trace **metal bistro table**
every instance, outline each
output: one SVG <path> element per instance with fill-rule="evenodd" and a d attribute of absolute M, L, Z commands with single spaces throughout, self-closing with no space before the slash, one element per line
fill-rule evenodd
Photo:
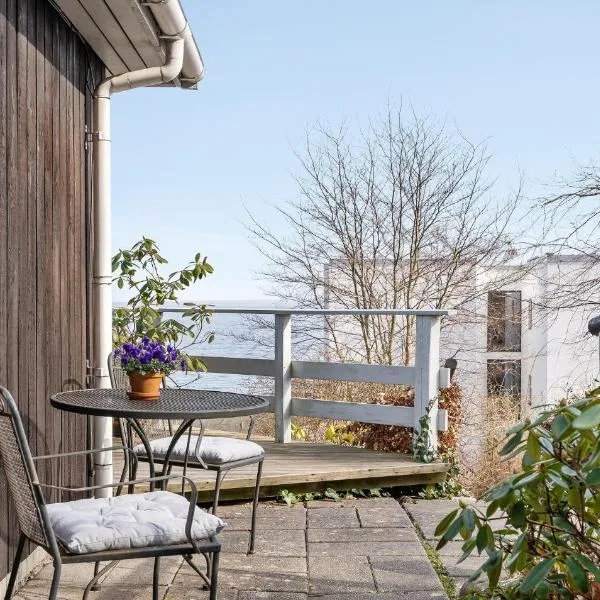
<path fill-rule="evenodd" d="M 140 423 L 140 419 L 181 420 L 181 424 L 174 434 L 163 463 L 162 475 L 167 474 L 169 459 L 173 449 L 183 434 L 192 427 L 194 421 L 198 419 L 224 418 L 250 415 L 268 411 L 270 402 L 261 397 L 245 394 L 215 391 L 167 388 L 162 390 L 157 400 L 134 400 L 128 397 L 125 390 L 115 389 L 88 389 L 63 392 L 51 396 L 51 405 L 59 410 L 91 416 L 120 418 L 126 419 L 141 440 L 145 448 L 151 477 L 155 476 L 155 465 L 151 445 Z"/>

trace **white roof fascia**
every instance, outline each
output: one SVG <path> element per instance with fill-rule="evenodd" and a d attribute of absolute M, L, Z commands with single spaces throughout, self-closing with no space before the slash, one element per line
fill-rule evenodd
<path fill-rule="evenodd" d="M 174 37 L 184 38 L 184 62 L 181 74 L 171 85 L 194 88 L 197 82 L 203 77 L 204 69 L 203 61 L 179 0 L 51 0 L 65 17 L 86 41 L 103 62 L 111 75 L 119 74 L 155 66 L 162 66 L 166 60 L 165 51 L 165 42 Z"/>

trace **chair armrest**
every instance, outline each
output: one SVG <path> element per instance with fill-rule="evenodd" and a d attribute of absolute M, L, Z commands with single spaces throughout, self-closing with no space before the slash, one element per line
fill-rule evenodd
<path fill-rule="evenodd" d="M 59 459 L 63 457 L 67 457 L 72 456 L 96 454 L 108 451 L 114 451 L 118 450 L 135 456 L 135 453 L 129 448 L 125 446 L 113 446 L 103 448 L 70 452 L 47 455 L 34 456 L 32 461 Z"/>
<path fill-rule="evenodd" d="M 33 484 L 44 488 L 61 490 L 76 493 L 112 488 L 123 486 L 135 485 L 143 483 L 152 483 L 159 482 L 171 479 L 182 479 L 186 481 L 190 484 L 192 497 L 197 498 L 197 489 L 193 481 L 186 476 L 175 474 L 170 475 L 160 476 L 149 478 L 145 478 L 121 482 L 115 482 L 107 484 L 79 487 L 71 487 L 48 484 L 37 481 L 33 481 Z"/>

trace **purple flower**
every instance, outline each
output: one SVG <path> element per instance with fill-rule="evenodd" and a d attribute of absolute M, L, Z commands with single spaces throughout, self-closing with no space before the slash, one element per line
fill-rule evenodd
<path fill-rule="evenodd" d="M 120 359 L 122 368 L 129 374 L 135 372 L 147 373 L 150 372 L 160 372 L 164 374 L 168 374 L 174 370 L 180 365 L 183 370 L 185 367 L 185 359 L 172 343 L 166 345 L 161 342 L 156 341 L 152 341 L 145 335 L 140 342 L 136 344 L 126 342 L 119 348 L 115 349 L 114 356 Z"/>

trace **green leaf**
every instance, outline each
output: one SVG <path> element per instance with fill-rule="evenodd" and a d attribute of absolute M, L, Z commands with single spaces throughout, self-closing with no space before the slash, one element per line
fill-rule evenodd
<path fill-rule="evenodd" d="M 543 451 L 547 453 L 548 455 L 553 456 L 554 454 L 554 447 L 552 443 L 548 438 L 543 437 L 539 439 L 540 445 L 541 446 Z"/>
<path fill-rule="evenodd" d="M 511 436 L 508 441 L 505 445 L 500 451 L 500 455 L 504 455 L 508 454 L 514 450 L 518 446 L 522 440 L 523 435 L 521 431 L 520 431 Z"/>
<path fill-rule="evenodd" d="M 526 525 L 527 521 L 526 516 L 526 510 L 524 502 L 518 501 L 512 508 L 510 512 L 508 522 L 514 526 L 518 528 L 522 528 Z"/>
<path fill-rule="evenodd" d="M 546 581 L 542 581 L 535 590 L 535 597 L 544 600 L 550 598 L 550 585 Z"/>
<path fill-rule="evenodd" d="M 552 569 L 554 567 L 556 559 L 552 558 L 553 559 L 547 559 L 541 562 L 534 567 L 523 580 L 518 590 L 523 594 L 533 591 L 545 578 Z"/>
<path fill-rule="evenodd" d="M 588 578 L 578 562 L 571 556 L 566 558 L 567 575 L 572 586 L 575 590 L 584 593 L 588 592 Z"/>
<path fill-rule="evenodd" d="M 511 435 L 518 432 L 522 432 L 527 426 L 527 424 L 523 422 L 521 422 L 514 425 L 506 431 L 506 435 Z"/>
<path fill-rule="evenodd" d="M 583 512 L 582 500 L 581 493 L 579 487 L 574 487 L 569 490 L 568 494 L 568 498 L 570 506 L 580 513 Z"/>
<path fill-rule="evenodd" d="M 463 553 L 462 555 L 458 560 L 456 564 L 460 563 L 467 559 L 472 553 L 475 548 L 476 544 L 475 540 L 469 540 L 464 543 L 462 547 Z"/>
<path fill-rule="evenodd" d="M 537 437 L 533 432 L 529 432 L 527 440 L 526 449 L 527 453 L 535 463 L 540 458 L 541 448 L 539 441 Z"/>
<path fill-rule="evenodd" d="M 560 440 L 569 429 L 570 425 L 569 421 L 564 415 L 559 413 L 553 420 L 551 426 L 551 433 L 555 439 Z"/>
<path fill-rule="evenodd" d="M 336 491 L 331 488 L 327 488 L 324 492 L 324 496 L 337 502 L 341 501 L 341 497 L 340 496 Z"/>
<path fill-rule="evenodd" d="M 562 477 L 558 474 L 549 471 L 546 476 L 551 482 L 560 487 L 564 489 L 569 489 L 570 487 L 569 483 Z"/>
<path fill-rule="evenodd" d="M 487 497 L 490 501 L 499 500 L 505 497 L 513 491 L 512 485 L 510 483 L 506 483 L 499 487 L 495 488 L 489 493 Z"/>
<path fill-rule="evenodd" d="M 572 524 L 562 516 L 557 516 L 553 518 L 553 526 L 558 527 L 568 533 L 573 533 L 576 531 Z"/>
<path fill-rule="evenodd" d="M 482 567 L 488 577 L 489 588 L 494 591 L 498 584 L 502 570 L 503 558 L 502 553 L 497 550 L 495 550 L 490 553 L 490 557 Z"/>
<path fill-rule="evenodd" d="M 596 404 L 585 410 L 574 420 L 572 424 L 573 428 L 580 430 L 589 430 L 600 425 L 600 404 Z"/>
<path fill-rule="evenodd" d="M 475 528 L 475 516 L 472 510 L 468 508 L 463 510 L 462 515 L 462 521 L 463 525 L 469 533 L 472 533 Z"/>
<path fill-rule="evenodd" d="M 476 539 L 476 547 L 480 555 L 485 548 L 494 548 L 494 539 L 493 532 L 490 526 L 486 524 L 479 529 Z"/>
<path fill-rule="evenodd" d="M 495 501 L 493 501 L 488 504 L 486 511 L 486 517 L 489 518 L 495 514 L 498 509 L 498 503 Z"/>
<path fill-rule="evenodd" d="M 570 478 L 574 478 L 578 476 L 578 473 L 567 465 L 563 465 L 561 468 L 561 473 Z"/>
<path fill-rule="evenodd" d="M 513 487 L 516 489 L 526 486 L 531 483 L 537 481 L 541 477 L 541 473 L 537 471 L 529 474 L 522 477 L 513 483 Z"/>
<path fill-rule="evenodd" d="M 454 539 L 458 534 L 463 524 L 461 515 L 450 525 L 443 535 L 442 539 L 446 541 L 450 541 Z"/>
<path fill-rule="evenodd" d="M 590 486 L 596 486 L 600 485 L 600 468 L 596 468 L 591 471 L 588 474 L 585 480 L 587 485 Z"/>
<path fill-rule="evenodd" d="M 590 573 L 591 573 L 598 582 L 600 582 L 600 566 L 596 565 L 590 558 L 582 554 L 578 553 L 574 553 L 573 555 L 579 563 L 581 565 Z"/>

